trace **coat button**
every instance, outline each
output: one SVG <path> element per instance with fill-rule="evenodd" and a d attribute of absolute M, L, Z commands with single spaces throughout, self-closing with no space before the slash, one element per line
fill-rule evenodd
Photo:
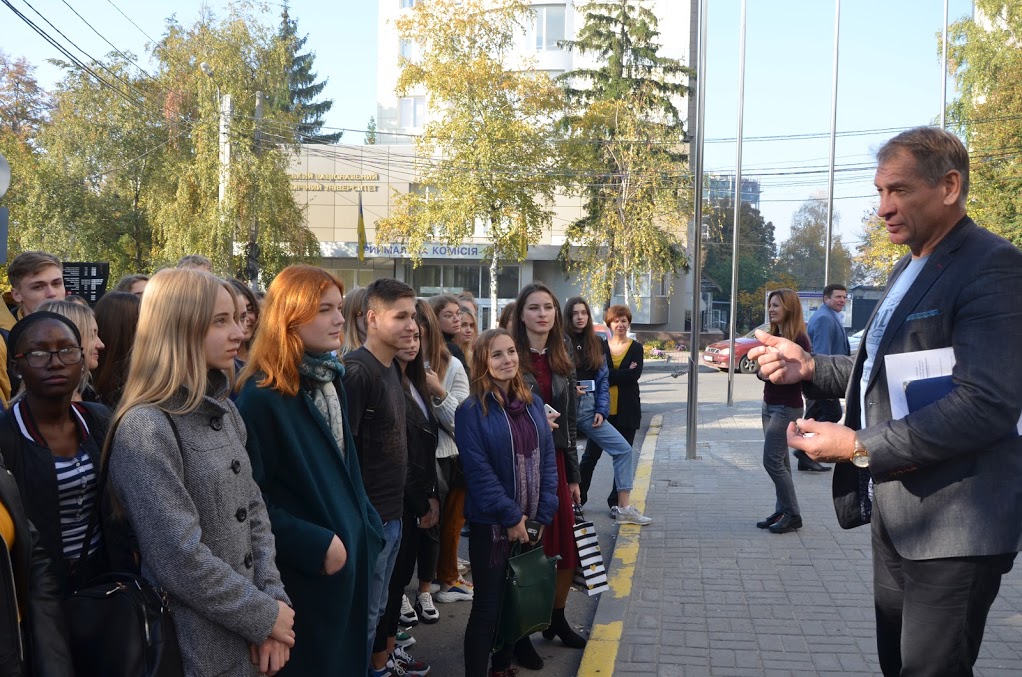
<path fill-rule="evenodd" d="M 244 564 L 246 568 L 252 568 L 253 564 L 253 557 L 251 553 L 245 555 L 244 560 Z"/>
<path fill-rule="evenodd" d="M 213 430 L 218 431 L 222 429 L 222 417 L 212 417 L 210 421 L 210 425 Z"/>
<path fill-rule="evenodd" d="M 236 513 L 236 519 L 240 522 L 244 522 L 247 517 L 247 510 L 244 508 L 239 508 Z"/>
<path fill-rule="evenodd" d="M 236 474 L 240 474 L 242 466 L 240 460 L 234 459 L 231 463 L 230 467 L 232 471 Z"/>

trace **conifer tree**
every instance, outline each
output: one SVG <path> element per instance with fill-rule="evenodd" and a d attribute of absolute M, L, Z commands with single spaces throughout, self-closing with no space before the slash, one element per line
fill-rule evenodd
<path fill-rule="evenodd" d="M 333 144 L 339 141 L 343 133 L 339 132 L 325 134 L 321 133 L 324 122 L 323 118 L 333 107 L 333 99 L 319 99 L 328 81 L 324 80 L 317 82 L 317 73 L 312 70 L 315 58 L 315 52 L 302 52 L 309 36 L 299 36 L 296 19 L 290 16 L 287 2 L 285 2 L 278 37 L 284 44 L 290 62 L 287 66 L 288 70 L 288 91 L 280 96 L 277 105 L 279 109 L 299 114 L 301 120 L 297 128 L 297 142 L 304 143 Z"/>

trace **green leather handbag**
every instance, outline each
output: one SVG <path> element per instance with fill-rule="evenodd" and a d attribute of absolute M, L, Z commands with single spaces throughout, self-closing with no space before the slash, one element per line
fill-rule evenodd
<path fill-rule="evenodd" d="M 494 642 L 495 650 L 506 644 L 512 644 L 524 637 L 547 628 L 550 624 L 556 585 L 556 563 L 559 557 L 546 557 L 541 544 L 523 552 L 520 543 L 512 546 L 507 568 L 501 611 Z"/>

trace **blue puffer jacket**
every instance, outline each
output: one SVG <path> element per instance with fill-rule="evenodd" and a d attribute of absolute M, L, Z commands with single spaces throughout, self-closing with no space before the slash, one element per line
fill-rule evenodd
<path fill-rule="evenodd" d="M 455 418 L 456 441 L 464 468 L 467 489 L 464 508 L 467 522 L 512 527 L 520 522 L 523 514 L 516 499 L 516 467 L 510 425 L 506 414 L 494 395 L 490 394 L 487 402 L 488 414 L 484 415 L 478 397 L 470 397 L 459 406 Z M 534 395 L 528 410 L 538 431 L 541 457 L 541 479 L 540 498 L 536 520 L 545 525 L 551 524 L 558 504 L 556 491 L 557 476 L 553 438 L 544 412 L 542 399 Z"/>
<path fill-rule="evenodd" d="M 596 373 L 595 382 L 595 413 L 601 414 L 605 420 L 610 414 L 609 377 L 609 370 L 605 359 Z"/>

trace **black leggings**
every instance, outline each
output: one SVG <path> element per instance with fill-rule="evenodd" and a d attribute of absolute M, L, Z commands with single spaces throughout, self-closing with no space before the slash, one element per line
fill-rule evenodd
<path fill-rule="evenodd" d="M 470 616 L 465 630 L 464 647 L 465 677 L 487 677 L 493 640 L 500 614 L 507 568 L 507 553 L 492 546 L 492 529 L 490 525 L 471 523 L 470 527 L 469 552 L 474 588 L 474 596 Z M 492 654 L 492 671 L 506 670 L 510 665 L 513 645 L 507 645 Z"/>

